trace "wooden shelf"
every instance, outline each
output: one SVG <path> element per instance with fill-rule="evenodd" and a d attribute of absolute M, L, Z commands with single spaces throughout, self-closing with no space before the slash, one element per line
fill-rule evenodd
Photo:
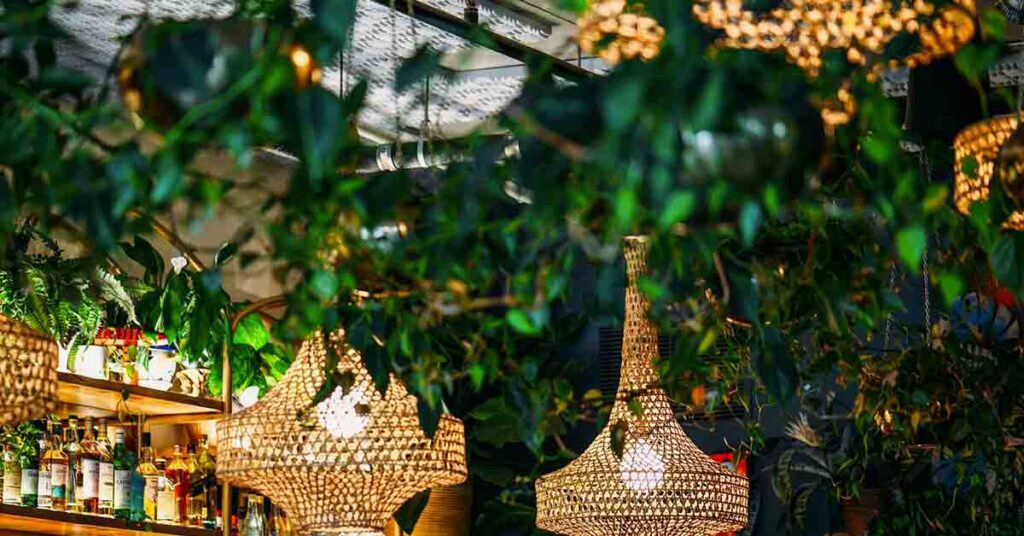
<path fill-rule="evenodd" d="M 80 416 L 89 415 L 98 416 L 115 414 L 124 394 L 128 395 L 126 403 L 131 412 L 149 415 L 169 416 L 182 415 L 196 416 L 208 414 L 210 418 L 220 417 L 224 408 L 222 401 L 196 397 L 144 387 L 91 378 L 65 372 L 58 372 L 59 380 L 58 398 L 63 404 L 81 407 Z M 63 408 L 70 413 L 76 408 Z"/>
<path fill-rule="evenodd" d="M 141 523 L 120 519 L 84 514 L 56 511 L 0 504 L 0 534 L 7 536 L 49 535 L 64 536 L 68 535 L 123 536 L 144 536 L 148 534 L 161 534 L 181 536 L 220 536 L 220 530 L 151 523 Z"/>

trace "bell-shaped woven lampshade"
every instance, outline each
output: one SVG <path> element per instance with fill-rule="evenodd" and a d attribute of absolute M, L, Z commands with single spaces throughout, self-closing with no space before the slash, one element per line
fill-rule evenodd
<path fill-rule="evenodd" d="M 318 333 L 303 343 L 289 371 L 258 403 L 217 423 L 218 442 L 217 475 L 229 484 L 258 490 L 284 509 L 301 535 L 330 534 L 380 536 L 390 516 L 409 498 L 429 487 L 462 483 L 467 475 L 463 422 L 448 415 L 443 415 L 433 439 L 426 437 L 419 423 L 416 400 L 394 376 L 385 394 L 378 392 L 359 353 L 348 345 L 341 329 L 325 337 Z M 353 380 L 350 385 L 341 385 L 322 402 L 311 405 L 324 382 L 328 350 L 324 344 L 330 344 L 338 357 L 338 371 Z"/>
<path fill-rule="evenodd" d="M 954 169 L 954 202 L 958 210 L 965 215 L 970 215 L 972 204 L 988 200 L 991 187 L 998 186 L 1003 177 L 999 176 L 997 167 L 1003 167 L 1003 150 L 1014 134 L 1018 127 L 1019 120 L 1016 114 L 991 117 L 968 126 L 958 133 L 953 142 L 955 160 Z M 1017 210 L 1011 213 L 1003 224 L 1005 228 L 1017 231 L 1024 230 L 1024 211 Z M 1019 189 L 1019 185 L 1011 183 L 1012 189 Z"/>
<path fill-rule="evenodd" d="M 637 278 L 645 272 L 648 246 L 645 236 L 626 238 L 625 249 L 629 282 L 626 292 L 626 313 L 619 387 L 608 425 L 582 455 L 562 469 L 542 477 L 537 482 L 537 525 L 542 529 L 571 536 L 664 536 L 705 535 L 739 529 L 747 523 L 748 482 L 745 477 L 713 461 L 695 446 L 675 419 L 667 394 L 661 388 L 652 361 L 658 357 L 657 332 L 647 316 L 649 304 L 636 286 Z M 613 430 L 624 431 L 621 456 L 613 448 Z M 637 402 L 643 411 L 630 411 L 629 400 Z"/>
<path fill-rule="evenodd" d="M 56 342 L 16 320 L 0 314 L 0 425 L 16 423 L 41 418 L 56 408 L 58 379 L 57 372 L 59 351 Z"/>

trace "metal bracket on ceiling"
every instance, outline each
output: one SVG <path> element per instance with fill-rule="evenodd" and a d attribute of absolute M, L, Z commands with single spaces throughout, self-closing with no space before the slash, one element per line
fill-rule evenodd
<path fill-rule="evenodd" d="M 418 0 L 372 0 L 377 3 L 395 9 L 401 13 L 407 14 L 420 21 L 457 36 L 479 46 L 495 51 L 525 64 L 528 58 L 540 56 L 548 58 L 555 74 L 572 81 L 579 82 L 594 77 L 594 73 L 576 64 L 563 60 L 510 38 L 487 29 L 484 25 L 473 22 Z"/>

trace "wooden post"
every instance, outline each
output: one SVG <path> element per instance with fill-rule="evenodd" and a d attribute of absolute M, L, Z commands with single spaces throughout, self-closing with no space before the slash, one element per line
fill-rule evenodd
<path fill-rule="evenodd" d="M 223 413 L 225 418 L 231 414 L 233 405 L 232 396 L 232 373 L 230 363 L 228 348 L 231 340 L 225 340 L 223 344 L 222 355 L 222 394 L 224 406 Z M 222 525 L 222 532 L 224 536 L 230 536 L 231 532 L 231 486 L 225 482 L 222 485 L 221 509 Z M 233 335 L 234 327 L 234 322 L 230 331 Z"/>

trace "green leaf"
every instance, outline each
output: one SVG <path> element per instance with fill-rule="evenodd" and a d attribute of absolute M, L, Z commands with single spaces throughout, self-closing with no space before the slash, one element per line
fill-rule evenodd
<path fill-rule="evenodd" d="M 785 402 L 793 398 L 796 391 L 797 381 L 797 370 L 780 331 L 774 328 L 765 328 L 761 334 L 760 339 L 753 349 L 753 360 L 754 370 L 768 392 L 779 402 Z"/>
<path fill-rule="evenodd" d="M 503 396 L 496 396 L 477 406 L 470 412 L 470 416 L 477 421 L 471 429 L 474 437 L 481 442 L 489 444 L 499 448 L 509 443 L 521 440 L 518 423 L 520 416 L 511 406 Z"/>
<path fill-rule="evenodd" d="M 990 259 L 994 275 L 1011 290 L 1018 295 L 1024 292 L 1024 236 L 1020 233 L 1004 233 L 996 241 L 990 254 Z"/>
<path fill-rule="evenodd" d="M 232 258 L 239 250 L 239 244 L 233 241 L 226 241 L 220 247 L 215 255 L 214 262 L 215 266 L 222 266 Z"/>
<path fill-rule="evenodd" d="M 961 277 L 953 273 L 945 273 L 939 276 L 939 285 L 943 295 L 946 304 L 951 305 L 963 292 L 965 288 L 965 284 Z"/>
<path fill-rule="evenodd" d="M 427 437 L 432 439 L 438 427 L 441 416 L 442 404 L 439 402 L 433 405 L 433 406 L 421 396 L 417 396 L 418 417 L 420 425 L 424 433 Z"/>
<path fill-rule="evenodd" d="M 395 87 L 397 91 L 402 92 L 408 90 L 414 85 L 427 79 L 435 73 L 439 68 L 439 62 L 442 54 L 428 45 L 419 48 L 413 56 L 402 63 L 395 76 Z"/>
<path fill-rule="evenodd" d="M 977 174 L 979 169 L 979 162 L 973 155 L 969 155 L 961 160 L 961 171 L 970 178 L 977 178 Z"/>
<path fill-rule="evenodd" d="M 122 243 L 121 246 L 127 256 L 132 260 L 139 264 L 145 270 L 143 278 L 147 283 L 157 285 L 163 276 L 165 269 L 165 264 L 162 257 L 150 243 L 137 234 L 134 238 L 133 243 Z"/>
<path fill-rule="evenodd" d="M 347 46 L 350 32 L 354 22 L 357 2 L 352 0 L 311 0 L 310 6 L 314 15 L 313 19 L 315 24 L 328 36 L 333 40 L 336 46 L 343 48 Z"/>
<path fill-rule="evenodd" d="M 927 236 L 924 229 L 920 224 L 900 229 L 896 237 L 896 244 L 899 257 L 906 266 L 916 271 L 920 266 L 927 242 Z"/>
<path fill-rule="evenodd" d="M 674 192 L 666 202 L 664 208 L 659 216 L 658 223 L 659 228 L 664 230 L 669 228 L 676 223 L 684 221 L 689 218 L 696 206 L 696 196 L 693 191 Z"/>
<path fill-rule="evenodd" d="M 412 497 L 401 506 L 393 515 L 395 521 L 404 533 L 412 534 L 416 524 L 428 502 L 430 495 L 430 490 L 429 488 Z"/>
<path fill-rule="evenodd" d="M 739 219 L 739 224 L 742 238 L 745 245 L 750 246 L 752 243 L 762 222 L 762 210 L 759 204 L 754 201 L 749 201 L 742 207 Z"/>
<path fill-rule="evenodd" d="M 612 427 L 610 437 L 610 447 L 614 456 L 617 460 L 621 460 L 624 452 L 624 448 L 625 444 L 627 423 L 622 420 L 618 420 Z"/>
<path fill-rule="evenodd" d="M 513 329 L 525 335 L 536 335 L 540 333 L 540 329 L 535 325 L 526 312 L 520 309 L 510 309 L 506 314 L 506 320 Z"/>
<path fill-rule="evenodd" d="M 235 344 L 248 346 L 255 350 L 259 350 L 269 342 L 269 333 L 259 314 L 252 313 L 245 316 L 238 324 L 231 341 Z"/>

